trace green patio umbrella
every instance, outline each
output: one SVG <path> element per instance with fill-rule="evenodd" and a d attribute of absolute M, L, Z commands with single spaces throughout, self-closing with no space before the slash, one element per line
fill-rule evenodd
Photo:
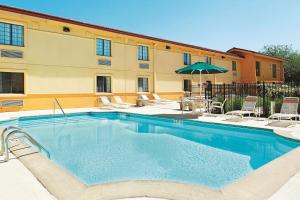
<path fill-rule="evenodd" d="M 175 71 L 178 74 L 199 74 L 199 84 L 202 87 L 201 79 L 201 75 L 204 74 L 213 74 L 224 73 L 228 72 L 228 70 L 224 68 L 213 65 L 203 62 L 197 62 L 193 64 L 182 68 Z M 200 97 L 201 95 L 201 90 L 202 88 L 200 88 Z"/>

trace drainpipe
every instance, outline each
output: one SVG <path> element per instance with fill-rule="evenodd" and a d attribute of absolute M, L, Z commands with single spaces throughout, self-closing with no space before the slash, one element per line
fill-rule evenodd
<path fill-rule="evenodd" d="M 156 43 L 155 45 L 154 43 L 152 52 L 153 54 L 152 62 L 153 70 L 153 93 L 156 93 L 156 67 L 155 60 L 156 54 L 155 56 L 156 50 L 155 51 L 156 45 Z"/>

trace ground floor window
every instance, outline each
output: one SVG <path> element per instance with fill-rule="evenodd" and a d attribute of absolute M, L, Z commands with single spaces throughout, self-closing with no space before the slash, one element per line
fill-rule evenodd
<path fill-rule="evenodd" d="M 111 93 L 111 77 L 109 76 L 97 76 L 97 93 Z"/>
<path fill-rule="evenodd" d="M 184 79 L 184 82 L 183 87 L 184 91 L 192 92 L 190 91 L 192 91 L 192 84 L 191 80 L 187 79 Z"/>
<path fill-rule="evenodd" d="M 272 77 L 275 78 L 276 78 L 277 75 L 276 64 L 272 64 Z"/>
<path fill-rule="evenodd" d="M 3 94 L 24 94 L 24 73 L 6 72 L 0 72 L 0 93 Z"/>
<path fill-rule="evenodd" d="M 138 92 L 149 92 L 148 83 L 148 78 L 140 77 L 138 79 Z"/>
<path fill-rule="evenodd" d="M 256 64 L 256 76 L 260 76 L 260 62 L 257 61 Z"/>

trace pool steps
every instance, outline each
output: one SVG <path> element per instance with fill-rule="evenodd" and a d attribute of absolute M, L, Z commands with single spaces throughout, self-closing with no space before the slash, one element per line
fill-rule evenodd
<path fill-rule="evenodd" d="M 9 150 L 8 143 L 10 140 L 14 140 L 22 138 L 26 138 L 30 143 L 37 147 L 38 147 L 39 151 L 41 151 L 43 150 L 46 154 L 49 159 L 50 157 L 50 153 L 40 144 L 26 132 L 21 129 L 17 127 L 11 126 L 4 128 L 1 134 L 1 142 L 0 155 L 4 155 L 4 160 L 6 163 L 9 159 Z M 16 136 L 17 135 L 19 136 Z"/>

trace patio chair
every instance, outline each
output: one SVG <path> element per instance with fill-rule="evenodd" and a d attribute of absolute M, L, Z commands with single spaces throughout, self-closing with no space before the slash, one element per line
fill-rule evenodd
<path fill-rule="evenodd" d="M 280 120 L 284 119 L 288 120 L 292 120 L 294 117 L 296 120 L 299 119 L 298 109 L 299 99 L 298 97 L 285 97 L 283 100 L 283 102 L 281 108 L 280 113 L 276 113 L 270 116 L 268 119 L 276 119 L 280 121 Z"/>
<path fill-rule="evenodd" d="M 242 106 L 241 110 L 237 110 L 231 111 L 226 113 L 226 115 L 230 115 L 242 117 L 242 118 L 246 115 L 250 116 L 249 117 L 253 114 L 253 115 L 257 115 L 256 107 L 257 101 L 257 97 L 255 96 L 247 96 L 244 101 Z"/>
<path fill-rule="evenodd" d="M 209 108 L 210 113 L 214 110 L 220 110 L 223 115 L 224 113 L 224 106 L 227 100 L 226 98 L 223 102 L 213 101 L 209 106 L 210 110 Z"/>
<path fill-rule="evenodd" d="M 130 106 L 134 106 L 134 104 L 132 104 L 124 102 L 123 101 L 120 96 L 114 96 L 115 104 L 121 107 L 122 108 L 129 108 Z"/>

